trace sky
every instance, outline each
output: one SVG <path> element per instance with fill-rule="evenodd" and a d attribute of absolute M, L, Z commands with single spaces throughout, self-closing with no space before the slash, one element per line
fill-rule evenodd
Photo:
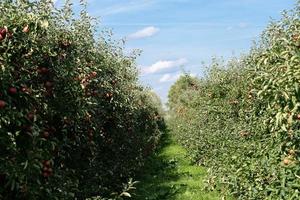
<path fill-rule="evenodd" d="M 223 57 L 225 60 L 249 51 L 255 39 L 256 41 L 271 19 L 280 19 L 282 10 L 288 10 L 294 7 L 296 0 L 88 0 L 88 11 L 91 16 L 99 17 L 100 21 L 99 30 L 108 28 L 113 30 L 115 39 L 126 39 L 126 51 L 130 52 L 134 49 L 139 49 L 143 52 L 137 60 L 137 65 L 140 72 L 140 82 L 146 86 L 151 87 L 161 98 L 163 102 L 167 102 L 167 95 L 170 87 L 183 72 L 186 72 L 196 76 L 201 76 L 205 69 L 203 63 L 209 63 L 213 57 Z M 59 6 L 64 0 L 56 0 L 56 5 Z M 74 2 L 75 7 L 79 4 Z"/>

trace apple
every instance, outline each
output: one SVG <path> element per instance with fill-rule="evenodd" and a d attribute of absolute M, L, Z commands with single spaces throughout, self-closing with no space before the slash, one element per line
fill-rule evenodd
<path fill-rule="evenodd" d="M 38 68 L 37 71 L 39 74 L 47 74 L 49 72 L 48 68 L 44 67 L 40 67 L 42 68 Z"/>
<path fill-rule="evenodd" d="M 32 90 L 27 87 L 25 86 L 21 88 L 21 91 L 28 94 L 31 94 L 32 91 L 30 91 Z"/>
<path fill-rule="evenodd" d="M 45 67 L 42 67 L 41 70 L 41 72 L 45 74 L 48 73 L 49 70 Z"/>
<path fill-rule="evenodd" d="M 287 165 L 291 163 L 291 161 L 287 158 L 286 157 L 283 161 L 284 164 Z"/>
<path fill-rule="evenodd" d="M 90 75 L 93 79 L 94 78 L 97 76 L 97 72 L 93 71 L 93 73 L 92 71 Z"/>
<path fill-rule="evenodd" d="M 48 176 L 49 178 L 49 173 L 47 172 L 43 172 L 43 177 L 47 178 Z"/>
<path fill-rule="evenodd" d="M 50 176 L 53 172 L 53 169 L 52 168 L 48 168 L 47 171 Z"/>
<path fill-rule="evenodd" d="M 45 84 L 46 89 L 47 88 L 51 88 L 53 85 L 53 83 L 49 81 L 46 81 Z"/>
<path fill-rule="evenodd" d="M 92 71 L 90 75 L 93 79 L 94 78 L 97 76 L 97 72 L 96 71 L 93 71 L 93 73 Z"/>
<path fill-rule="evenodd" d="M 4 38 L 7 32 L 7 29 L 5 28 L 0 28 L 0 33 Z"/>
<path fill-rule="evenodd" d="M 28 33 L 29 31 L 29 26 L 27 24 L 25 27 L 24 25 L 23 31 L 24 33 Z"/>
<path fill-rule="evenodd" d="M 45 138 L 48 138 L 50 134 L 48 131 L 45 131 L 43 134 L 44 139 Z"/>
<path fill-rule="evenodd" d="M 51 164 L 49 160 L 44 160 L 43 163 L 44 166 L 49 167 L 50 167 L 50 163 Z"/>
<path fill-rule="evenodd" d="M 1 41 L 5 39 L 7 33 L 7 29 L 5 28 L 0 28 L 0 41 Z"/>
<path fill-rule="evenodd" d="M 27 116 L 28 120 L 33 121 L 34 121 L 34 113 L 28 113 Z"/>
<path fill-rule="evenodd" d="M 6 106 L 6 102 L 2 100 L 0 100 L 0 109 L 2 109 Z"/>
<path fill-rule="evenodd" d="M 10 87 L 8 90 L 9 94 L 13 95 L 17 93 L 17 89 L 14 87 Z"/>
<path fill-rule="evenodd" d="M 27 92 L 28 88 L 24 87 L 22 87 L 21 90 L 23 92 Z"/>

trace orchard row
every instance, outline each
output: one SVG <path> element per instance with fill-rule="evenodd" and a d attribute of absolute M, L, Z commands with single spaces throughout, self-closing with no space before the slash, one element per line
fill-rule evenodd
<path fill-rule="evenodd" d="M 122 46 L 112 40 L 109 34 L 103 32 L 97 40 L 93 18 L 92 20 L 83 8 L 79 18 L 74 16 L 71 5 L 67 3 L 62 9 L 54 8 L 52 1 L 44 0 L 37 1 L 11 0 L 0 1 L 0 160 L 0 199 L 31 199 L 84 199 L 93 197 L 104 198 L 117 198 L 128 195 L 127 190 L 131 188 L 127 183 L 137 170 L 142 166 L 145 159 L 155 148 L 164 124 L 159 101 L 153 93 L 138 84 L 134 53 L 130 55 L 124 55 Z"/>
<path fill-rule="evenodd" d="M 261 39 L 248 55 L 226 62 L 214 59 L 208 72 L 202 78 L 195 78 L 187 76 L 181 77 L 172 87 L 169 93 L 169 103 L 171 110 L 171 116 L 170 125 L 179 142 L 189 150 L 191 158 L 198 164 L 208 166 L 207 188 L 220 190 L 225 195 L 229 194 L 239 199 L 300 199 L 300 193 L 300 100 L 300 34 L 299 3 L 294 10 L 283 16 L 282 20 L 272 23 L 262 35 Z"/>

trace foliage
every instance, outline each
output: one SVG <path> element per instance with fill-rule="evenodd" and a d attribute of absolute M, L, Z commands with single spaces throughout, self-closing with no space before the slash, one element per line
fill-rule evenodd
<path fill-rule="evenodd" d="M 263 33 L 260 43 L 246 56 L 238 60 L 234 59 L 226 64 L 219 61 L 213 61 L 212 65 L 206 76 L 197 80 L 196 89 L 187 88 L 170 92 L 171 110 L 173 116 L 169 122 L 178 141 L 189 150 L 191 158 L 199 164 L 210 167 L 207 182 L 208 187 L 216 189 L 222 189 L 226 188 L 239 199 L 299 199 L 299 187 L 300 183 L 299 174 L 299 160 L 300 96 L 299 89 L 300 77 L 299 58 L 300 52 L 299 43 L 300 39 L 299 34 L 300 27 L 299 8 L 295 8 L 292 13 L 285 13 L 281 21 L 271 23 L 267 30 Z M 178 88 L 184 88 L 184 81 L 187 77 L 183 77 L 174 85 Z M 172 99 L 181 99 L 177 104 L 172 104 Z"/>
<path fill-rule="evenodd" d="M 126 183 L 143 164 L 144 159 L 155 147 L 160 133 L 159 129 L 163 124 L 163 120 L 159 115 L 157 106 L 148 95 L 149 91 L 141 87 L 137 82 L 137 74 L 134 60 L 136 55 L 124 56 L 122 46 L 112 41 L 108 35 L 95 40 L 95 21 L 85 12 L 85 4 L 81 2 L 83 8 L 79 17 L 75 17 L 69 2 L 61 9 L 55 9 L 51 0 L 34 1 L 20 0 L 2 0 L 0 4 L 0 160 L 0 199 L 83 199 L 99 195 L 103 197 L 109 196 L 113 192 L 122 192 L 122 183 Z"/>

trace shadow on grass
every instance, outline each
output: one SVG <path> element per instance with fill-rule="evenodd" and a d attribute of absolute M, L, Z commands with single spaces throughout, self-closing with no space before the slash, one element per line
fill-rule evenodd
<path fill-rule="evenodd" d="M 149 158 L 145 165 L 145 166 L 141 171 L 145 173 L 141 173 L 139 178 L 141 181 L 136 185 L 137 189 L 136 194 L 133 199 L 138 200 L 156 200 L 161 199 L 159 200 L 168 199 L 180 190 L 176 186 L 168 183 L 176 182 L 179 178 L 179 174 L 176 171 L 177 159 L 172 159 L 169 155 L 164 153 L 165 148 L 172 144 L 172 141 L 169 134 L 166 133 L 162 136 L 161 145 L 157 152 Z"/>
<path fill-rule="evenodd" d="M 219 199 L 219 197 L 216 193 L 209 194 L 203 190 L 203 177 L 205 177 L 205 171 L 203 168 L 192 165 L 186 156 L 186 151 L 172 139 L 170 134 L 167 130 L 161 140 L 161 145 L 157 152 L 149 158 L 137 179 L 138 183 L 135 185 L 137 188 L 133 195 L 133 200 L 178 200 L 176 199 L 185 200 L 189 199 L 198 200 L 202 200 Z"/>

